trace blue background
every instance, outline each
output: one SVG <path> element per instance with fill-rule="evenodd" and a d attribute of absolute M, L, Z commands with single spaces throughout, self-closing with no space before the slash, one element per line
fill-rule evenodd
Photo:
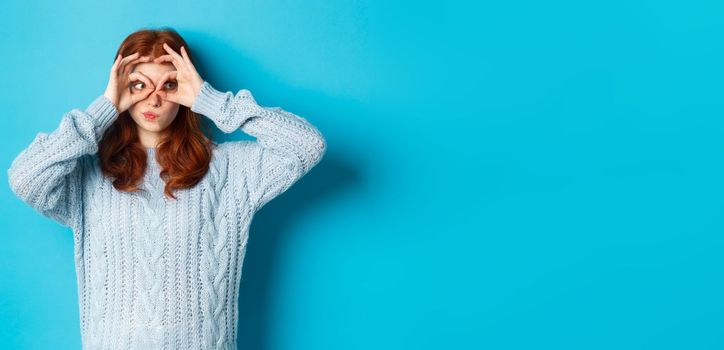
<path fill-rule="evenodd" d="M 281 106 L 309 119 L 326 135 L 329 149 L 323 161 L 296 185 L 259 212 L 253 221 L 240 292 L 240 349 L 724 349 L 723 211 L 724 207 L 723 123 L 724 8 L 716 1 L 516 1 L 479 3 L 456 1 L 220 1 L 26 2 L 4 1 L 0 21 L 3 123 L 0 162 L 5 168 L 39 131 L 52 131 L 69 109 L 85 107 L 104 91 L 115 51 L 125 36 L 142 27 L 172 26 L 182 34 L 201 63 L 201 75 L 221 90 L 251 89 L 261 105 Z M 71 231 L 39 215 L 13 196 L 8 186 L 0 186 L 0 349 L 78 349 L 81 344 Z"/>

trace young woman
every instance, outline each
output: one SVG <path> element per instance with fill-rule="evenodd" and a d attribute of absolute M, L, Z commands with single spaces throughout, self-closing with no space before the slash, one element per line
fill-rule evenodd
<path fill-rule="evenodd" d="M 326 142 L 319 130 L 303 118 L 278 107 L 261 107 L 246 88 L 235 93 L 218 91 L 198 75 L 185 41 L 173 29 L 141 30 L 128 36 L 121 44 L 112 67 L 107 89 L 84 110 L 74 109 L 64 115 L 57 130 L 40 134 L 14 159 L 8 172 L 10 186 L 17 196 L 40 213 L 73 229 L 83 349 L 236 349 L 237 296 L 250 223 L 255 212 L 292 185 L 320 161 L 326 150 Z M 200 115 L 206 116 L 225 134 L 240 129 L 257 140 L 214 143 L 200 130 Z"/>

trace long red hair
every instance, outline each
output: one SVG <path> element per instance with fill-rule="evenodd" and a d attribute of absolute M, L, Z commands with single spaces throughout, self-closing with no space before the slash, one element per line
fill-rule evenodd
<path fill-rule="evenodd" d="M 208 171 L 213 149 L 216 145 L 208 136 L 210 132 L 208 126 L 201 121 L 201 117 L 187 107 L 180 104 L 176 118 L 165 130 L 156 150 L 157 158 L 161 168 L 161 176 L 165 182 L 164 195 L 176 199 L 173 190 L 194 187 L 205 175 Z M 98 151 L 101 169 L 104 175 L 113 178 L 113 186 L 120 191 L 131 192 L 142 191 L 141 184 L 148 160 L 144 146 L 140 143 L 137 126 L 128 111 L 124 111 L 105 132 L 99 144 Z M 175 30 L 166 27 L 159 29 L 143 29 L 130 34 L 121 44 L 114 58 L 120 53 L 123 57 L 139 51 L 141 56 L 159 57 L 166 54 L 162 44 L 167 44 L 178 53 L 183 45 L 192 62 L 196 65 L 191 51 L 185 41 Z"/>

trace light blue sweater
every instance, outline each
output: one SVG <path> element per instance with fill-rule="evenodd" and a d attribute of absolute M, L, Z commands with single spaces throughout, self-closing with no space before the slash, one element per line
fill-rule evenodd
<path fill-rule="evenodd" d="M 8 171 L 9 185 L 18 197 L 37 211 L 73 230 L 82 342 L 84 349 L 236 349 L 236 334 L 238 315 L 237 298 L 249 227 L 254 214 L 269 201 L 289 188 L 321 160 L 326 150 L 326 142 L 319 130 L 302 117 L 275 107 L 263 107 L 257 104 L 250 91 L 242 88 L 237 94 L 217 91 L 205 81 L 191 109 L 209 118 L 226 134 L 239 129 L 257 139 L 221 142 L 214 151 L 209 171 L 195 187 L 175 192 L 177 200 L 166 197 L 154 148 L 147 148 L 149 162 L 142 187 L 147 191 L 132 193 L 117 191 L 109 179 L 101 174 L 97 155 L 98 143 L 104 132 L 120 114 L 115 106 L 101 94 L 84 110 L 74 109 L 64 115 L 58 128 L 50 133 L 40 133 L 13 161 Z"/>

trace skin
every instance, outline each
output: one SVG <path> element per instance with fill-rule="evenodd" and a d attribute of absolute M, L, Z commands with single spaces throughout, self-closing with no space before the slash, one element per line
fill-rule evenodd
<path fill-rule="evenodd" d="M 151 81 L 150 85 L 141 80 L 130 81 L 131 94 L 147 94 L 146 90 L 154 90 L 148 96 L 131 106 L 128 111 L 131 117 L 137 125 L 139 140 L 144 147 L 156 147 L 157 143 L 165 129 L 175 120 L 179 110 L 179 104 L 164 100 L 164 91 L 172 91 L 176 89 L 176 80 L 163 81 L 162 77 L 168 72 L 175 69 L 174 65 L 151 62 L 144 62 L 137 65 L 133 68 L 133 72 L 138 72 L 143 75 Z M 152 120 L 147 119 L 143 114 L 145 112 L 151 112 L 156 114 L 160 117 Z"/>
<path fill-rule="evenodd" d="M 154 59 L 147 56 L 140 57 L 138 52 L 122 58 L 118 56 L 112 66 L 108 85 L 104 94 L 116 107 L 120 113 L 127 110 L 138 127 L 139 139 L 143 147 L 156 147 L 165 129 L 171 124 L 178 114 L 179 104 L 191 108 L 204 82 L 192 63 L 183 46 L 180 55 L 164 42 L 163 46 L 167 53 Z M 159 117 L 153 120 L 149 120 L 144 117 L 143 112 L 156 113 Z"/>

